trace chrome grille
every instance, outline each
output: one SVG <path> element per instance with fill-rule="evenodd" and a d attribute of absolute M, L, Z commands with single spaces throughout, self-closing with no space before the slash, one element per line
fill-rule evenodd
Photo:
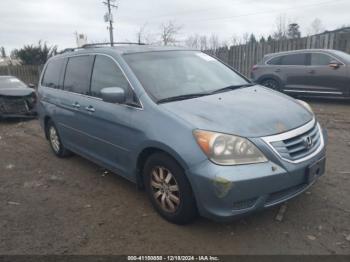
<path fill-rule="evenodd" d="M 263 138 L 264 141 L 268 143 L 271 148 L 282 158 L 290 162 L 300 162 L 309 158 L 318 153 L 322 149 L 323 145 L 323 139 L 320 127 L 314 120 L 301 127 L 296 129 L 279 135 L 268 137 Z"/>

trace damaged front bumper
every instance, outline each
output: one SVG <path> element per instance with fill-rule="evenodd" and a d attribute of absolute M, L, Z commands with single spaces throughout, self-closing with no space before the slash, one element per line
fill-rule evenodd
<path fill-rule="evenodd" d="M 0 97 L 0 119 L 17 118 L 35 118 L 37 115 L 35 103 L 35 101 L 32 96 L 28 97 Z"/>
<path fill-rule="evenodd" d="M 246 214 L 280 204 L 300 194 L 305 191 L 317 181 L 318 177 L 324 174 L 325 170 L 325 153 L 326 151 L 325 146 L 318 154 L 307 160 L 296 164 L 288 163 L 282 160 L 277 161 L 276 156 L 272 157 L 272 151 L 268 162 L 248 165 L 226 166 L 219 166 L 209 161 L 205 161 L 194 167 L 186 171 L 192 185 L 196 199 L 199 212 L 203 216 L 218 221 L 229 221 Z"/>

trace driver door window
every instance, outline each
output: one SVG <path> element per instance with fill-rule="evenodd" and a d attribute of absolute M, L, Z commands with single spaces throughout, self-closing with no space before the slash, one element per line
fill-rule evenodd
<path fill-rule="evenodd" d="M 329 56 L 324 54 L 318 53 L 311 53 L 311 66 L 329 66 L 330 62 L 334 60 L 336 59 L 333 59 Z"/>
<path fill-rule="evenodd" d="M 108 87 L 119 87 L 124 89 L 127 96 L 132 94 L 129 84 L 122 72 L 117 65 L 111 58 L 101 55 L 97 55 L 95 59 L 94 67 L 92 75 L 91 84 L 91 88 L 90 92 L 92 96 L 101 98 L 101 89 Z"/>

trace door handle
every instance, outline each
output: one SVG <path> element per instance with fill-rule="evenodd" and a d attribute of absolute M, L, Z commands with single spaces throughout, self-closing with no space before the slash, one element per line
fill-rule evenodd
<path fill-rule="evenodd" d="M 276 69 L 275 71 L 276 73 L 281 72 L 281 69 Z"/>
<path fill-rule="evenodd" d="M 74 102 L 72 105 L 72 107 L 79 109 L 80 108 L 80 104 L 78 102 Z"/>
<path fill-rule="evenodd" d="M 95 111 L 94 107 L 90 105 L 90 106 L 85 107 L 86 110 L 90 112 L 95 112 Z"/>
<path fill-rule="evenodd" d="M 315 70 L 310 70 L 309 73 L 311 74 L 315 74 Z"/>

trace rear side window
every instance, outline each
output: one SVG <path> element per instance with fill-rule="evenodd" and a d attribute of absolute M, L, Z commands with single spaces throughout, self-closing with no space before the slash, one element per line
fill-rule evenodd
<path fill-rule="evenodd" d="M 129 86 L 128 82 L 124 76 L 122 72 L 115 62 L 110 58 L 105 56 L 97 55 L 95 60 L 93 72 L 91 82 L 91 95 L 97 97 L 101 97 L 100 91 L 104 88 L 109 87 L 119 87 L 124 89 L 127 94 L 129 90 Z"/>
<path fill-rule="evenodd" d="M 54 59 L 50 61 L 47 66 L 41 84 L 44 86 L 54 88 L 61 88 L 61 84 L 60 79 L 61 74 L 64 67 L 64 62 L 67 60 L 63 59 Z"/>
<path fill-rule="evenodd" d="M 324 54 L 318 53 L 311 53 L 311 65 L 314 66 L 321 66 L 326 65 L 328 66 L 332 60 L 336 60 L 334 59 L 333 59 L 329 56 Z"/>
<path fill-rule="evenodd" d="M 89 93 L 90 82 L 92 67 L 93 60 L 93 56 L 77 56 L 69 58 L 66 69 L 64 84 L 64 90 L 80 94 L 88 95 Z"/>
<path fill-rule="evenodd" d="M 306 54 L 292 54 L 290 55 L 286 55 L 281 57 L 281 64 L 284 65 L 306 65 Z"/>
<path fill-rule="evenodd" d="M 271 59 L 267 61 L 267 64 L 272 65 L 280 65 L 281 63 L 281 57 L 279 56 L 280 57 L 276 57 Z"/>

